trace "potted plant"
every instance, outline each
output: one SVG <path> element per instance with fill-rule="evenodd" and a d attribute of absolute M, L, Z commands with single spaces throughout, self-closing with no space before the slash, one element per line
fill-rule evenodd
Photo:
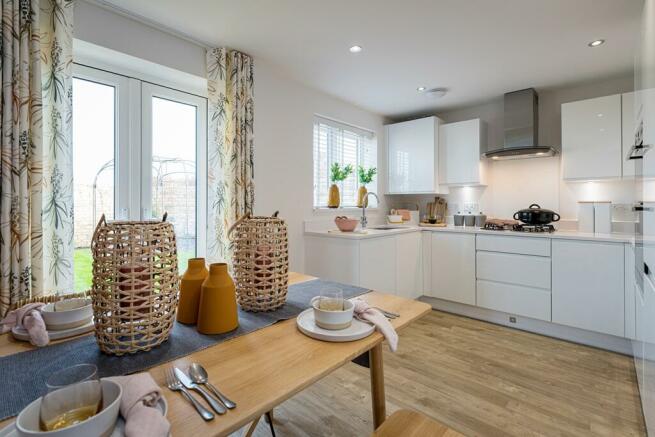
<path fill-rule="evenodd" d="M 341 167 L 340 163 L 334 162 L 331 167 L 331 178 L 332 184 L 329 189 L 328 206 L 330 208 L 338 208 L 340 204 L 340 196 L 339 189 L 336 183 L 341 182 L 348 178 L 353 171 L 353 166 L 350 164 Z"/>
<path fill-rule="evenodd" d="M 374 167 L 372 167 L 367 170 L 364 167 L 360 166 L 358 168 L 358 173 L 360 185 L 358 193 L 357 207 L 361 208 L 365 206 L 368 207 L 368 198 L 365 203 L 364 205 L 364 199 L 367 193 L 366 185 L 372 182 L 373 178 L 377 174 L 377 169 Z"/>

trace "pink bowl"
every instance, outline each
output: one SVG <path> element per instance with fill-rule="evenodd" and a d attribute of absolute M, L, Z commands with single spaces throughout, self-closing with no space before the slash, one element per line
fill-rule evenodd
<path fill-rule="evenodd" d="M 343 216 L 335 217 L 335 223 L 340 231 L 345 232 L 353 232 L 359 223 L 359 219 L 354 219 Z"/>

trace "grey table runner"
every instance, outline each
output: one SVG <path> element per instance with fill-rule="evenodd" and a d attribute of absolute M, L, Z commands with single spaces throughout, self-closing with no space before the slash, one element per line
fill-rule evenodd
<path fill-rule="evenodd" d="M 368 292 L 368 289 L 317 279 L 289 286 L 286 305 L 272 312 L 252 313 L 239 310 L 239 327 L 232 332 L 218 335 L 204 335 L 197 332 L 195 326 L 191 326 L 175 323 L 168 340 L 150 351 L 117 357 L 104 354 L 99 350 L 93 335 L 0 358 L 0 420 L 17 415 L 27 404 L 46 393 L 45 382 L 48 376 L 61 369 L 81 363 L 95 364 L 99 370 L 100 377 L 116 376 L 138 372 L 212 346 L 223 341 L 249 333 L 283 320 L 293 318 L 308 307 L 311 299 L 320 294 L 321 289 L 328 286 L 335 286 L 343 290 L 344 298 L 350 298 Z"/>

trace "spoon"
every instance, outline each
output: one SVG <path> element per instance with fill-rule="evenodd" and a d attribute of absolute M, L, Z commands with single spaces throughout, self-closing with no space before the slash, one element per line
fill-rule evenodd
<path fill-rule="evenodd" d="M 211 390 L 220 400 L 228 409 L 232 409 L 236 407 L 236 403 L 235 403 L 222 394 L 219 390 L 208 381 L 208 374 L 202 365 L 196 363 L 192 363 L 188 370 L 190 376 L 193 382 L 199 384 L 203 384 L 208 386 Z"/>

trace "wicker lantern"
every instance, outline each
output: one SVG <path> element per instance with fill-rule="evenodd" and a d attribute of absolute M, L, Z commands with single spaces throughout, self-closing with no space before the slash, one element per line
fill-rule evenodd
<path fill-rule="evenodd" d="M 95 230 L 92 242 L 93 264 L 93 284 L 91 292 L 93 307 L 96 340 L 101 350 L 107 354 L 121 355 L 150 349 L 167 340 L 173 324 L 178 301 L 179 282 L 177 260 L 176 240 L 173 225 L 167 222 L 165 214 L 162 221 L 106 221 L 103 214 Z"/>
<path fill-rule="evenodd" d="M 237 302 L 243 310 L 255 312 L 275 310 L 285 304 L 288 286 L 288 247 L 287 226 L 283 219 L 277 218 L 277 214 L 272 217 L 253 217 L 247 215 L 238 220 L 230 229 L 228 234 L 233 244 L 233 274 L 236 287 Z"/>

